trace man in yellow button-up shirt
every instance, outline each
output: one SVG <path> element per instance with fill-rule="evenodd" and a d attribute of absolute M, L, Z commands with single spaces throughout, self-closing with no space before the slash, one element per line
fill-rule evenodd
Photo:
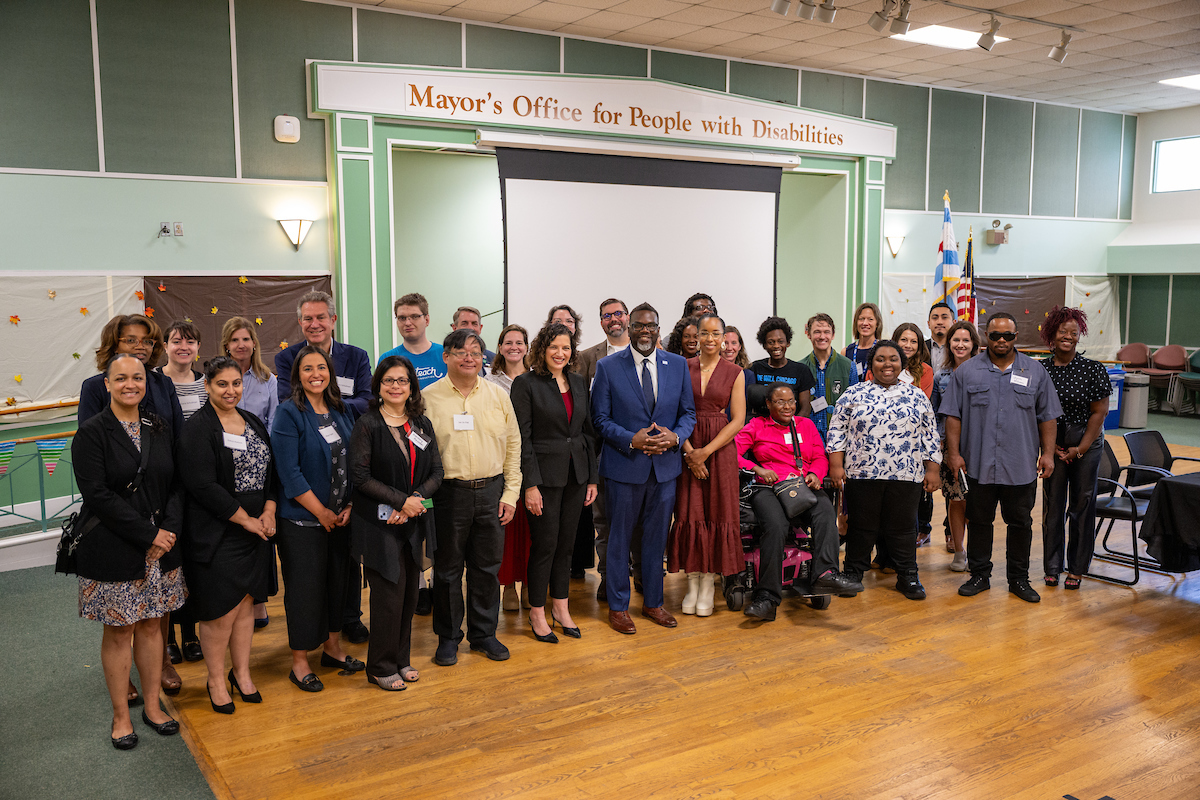
<path fill-rule="evenodd" d="M 467 328 L 452 332 L 443 342 L 443 358 L 447 365 L 447 375 L 423 390 L 428 416 L 432 422 L 445 473 L 442 487 L 433 495 L 437 541 L 434 554 L 433 627 L 440 640 L 434 659 L 439 666 L 455 665 L 465 615 L 471 649 L 484 652 L 491 660 L 503 661 L 509 657 L 509 650 L 495 638 L 499 612 L 499 573 L 504 547 L 504 527 L 513 517 L 522 479 L 520 467 L 521 439 L 513 408 L 503 389 L 479 376 L 484 347 L 480 336 Z M 465 566 L 467 577 L 467 604 L 463 602 L 462 581 Z"/>

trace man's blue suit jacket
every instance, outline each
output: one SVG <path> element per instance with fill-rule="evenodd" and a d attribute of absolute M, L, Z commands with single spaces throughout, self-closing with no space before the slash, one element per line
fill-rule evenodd
<path fill-rule="evenodd" d="M 607 479 L 634 484 L 646 483 L 652 472 L 659 483 L 674 480 L 682 471 L 681 449 L 651 456 L 630 447 L 634 434 L 654 422 L 676 434 L 681 445 L 692 433 L 696 420 L 692 383 L 686 360 L 680 356 L 661 350 L 655 351 L 658 386 L 657 400 L 653 411 L 647 407 L 631 347 L 597 362 L 591 397 L 593 422 L 603 442 L 600 458 L 600 475 Z"/>

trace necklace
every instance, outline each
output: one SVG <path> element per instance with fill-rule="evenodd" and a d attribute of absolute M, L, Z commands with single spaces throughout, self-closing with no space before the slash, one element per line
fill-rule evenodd
<path fill-rule="evenodd" d="M 382 414 L 393 418 L 399 420 L 401 425 L 405 424 L 407 421 L 407 415 L 398 415 L 388 411 L 387 409 L 382 406 L 380 408 Z"/>

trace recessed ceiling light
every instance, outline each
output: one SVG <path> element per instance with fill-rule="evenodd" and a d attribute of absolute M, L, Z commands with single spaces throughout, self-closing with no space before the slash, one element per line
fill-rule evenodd
<path fill-rule="evenodd" d="M 1193 75 L 1159 81 L 1162 84 L 1196 90 L 1200 90 L 1200 74 Z"/>
<path fill-rule="evenodd" d="M 936 25 L 930 25 L 920 28 L 913 28 L 906 34 L 897 34 L 890 37 L 899 40 L 912 43 L 927 44 L 940 47 L 965 50 L 976 47 L 980 35 L 972 31 Z M 1009 41 L 1010 39 L 996 35 L 995 43 Z"/>

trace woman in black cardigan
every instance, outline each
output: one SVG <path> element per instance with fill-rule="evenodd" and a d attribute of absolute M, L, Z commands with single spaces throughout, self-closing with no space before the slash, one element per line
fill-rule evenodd
<path fill-rule="evenodd" d="M 426 416 L 416 373 L 409 359 L 391 355 L 380 362 L 373 375 L 370 411 L 358 420 L 352 433 L 349 452 L 353 498 L 351 520 L 351 554 L 361 560 L 370 589 L 371 633 L 366 668 L 367 680 L 389 691 L 404 690 L 406 682 L 415 682 L 420 675 L 410 662 L 412 618 L 416 607 L 423 542 L 430 556 L 436 549 L 433 521 L 428 506 L 444 475 L 432 424 Z"/>
<path fill-rule="evenodd" d="M 598 475 L 586 379 L 573 371 L 576 358 L 571 331 L 562 323 L 551 323 L 536 335 L 529 351 L 530 370 L 513 381 L 511 399 L 521 432 L 524 501 L 529 514 L 531 545 L 528 567 L 530 622 L 536 640 L 553 643 L 558 641 L 544 615 L 548 588 L 552 604 L 552 618 L 559 623 L 565 635 L 580 639 L 581 634 L 568 611 L 570 569 L 576 531 L 582 509 L 596 499 Z"/>
<path fill-rule="evenodd" d="M 272 552 L 268 542 L 276 531 L 276 473 L 267 429 L 256 416 L 237 407 L 242 395 L 243 372 L 233 358 L 222 356 L 207 363 L 204 377 L 208 400 L 185 424 L 180 441 L 180 475 L 186 490 L 184 556 L 191 593 L 189 608 L 199 622 L 200 640 L 208 673 L 208 692 L 214 711 L 233 714 L 232 690 L 236 690 L 247 703 L 262 702 L 249 671 L 251 642 L 254 630 L 253 597 L 266 591 L 272 565 Z M 226 689 L 224 670 L 226 648 L 230 651 L 232 664 Z"/>
<path fill-rule="evenodd" d="M 138 412 L 146 390 L 146 371 L 141 361 L 132 355 L 118 354 L 106 365 L 105 387 L 110 399 L 108 406 L 80 425 L 72 443 L 72 464 L 84 507 L 96 523 L 86 522 L 76 550 L 80 617 L 103 622 L 101 660 L 113 710 L 111 741 L 116 749 L 132 749 L 138 742 L 129 714 L 127 689 L 130 677 L 132 647 L 146 701 L 141 719 L 161 736 L 178 733 L 178 724 L 161 709 L 158 700 L 163 658 L 162 618 L 182 605 L 186 596 L 177 541 L 182 515 L 182 497 L 175 480 L 174 439 L 167 425 L 155 414 Z"/>

